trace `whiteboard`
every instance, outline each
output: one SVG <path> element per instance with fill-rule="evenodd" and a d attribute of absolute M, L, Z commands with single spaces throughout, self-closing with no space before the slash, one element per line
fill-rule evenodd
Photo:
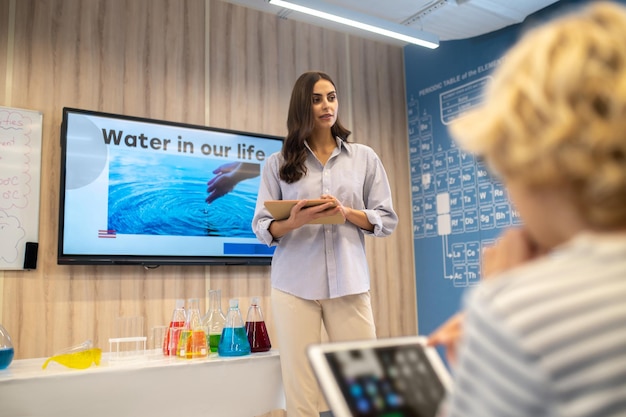
<path fill-rule="evenodd" d="M 39 228 L 40 185 L 41 163 L 42 123 L 43 116 L 41 112 L 0 106 L 0 270 L 17 269 L 24 269 L 24 261 L 26 242 L 38 242 Z"/>

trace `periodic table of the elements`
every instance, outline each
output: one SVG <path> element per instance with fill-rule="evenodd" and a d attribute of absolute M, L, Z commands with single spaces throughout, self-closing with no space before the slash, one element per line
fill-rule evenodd
<path fill-rule="evenodd" d="M 411 174 L 413 234 L 415 240 L 433 238 L 440 240 L 444 279 L 452 280 L 453 287 L 466 287 L 476 284 L 480 277 L 480 252 L 484 246 L 492 244 L 494 232 L 512 225 L 520 224 L 519 214 L 512 208 L 503 185 L 491 176 L 488 169 L 482 161 L 462 151 L 453 143 L 445 145 L 436 141 L 433 134 L 433 116 L 425 108 L 420 110 L 419 101 L 412 96 L 408 103 L 409 145 Z M 471 87 L 464 86 L 440 94 L 441 121 L 445 126 L 474 102 L 479 83 Z"/>

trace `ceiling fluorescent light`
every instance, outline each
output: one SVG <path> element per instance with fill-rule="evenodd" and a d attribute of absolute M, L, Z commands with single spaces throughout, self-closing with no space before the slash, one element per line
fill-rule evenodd
<path fill-rule="evenodd" d="M 329 20 L 371 32 L 386 36 L 410 43 L 433 49 L 439 47 L 439 39 L 435 34 L 424 32 L 391 22 L 375 18 L 371 16 L 335 6 L 321 1 L 299 0 L 269 0 L 270 4 Z"/>

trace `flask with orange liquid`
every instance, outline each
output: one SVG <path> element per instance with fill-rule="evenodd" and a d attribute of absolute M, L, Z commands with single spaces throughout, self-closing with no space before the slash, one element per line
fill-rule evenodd
<path fill-rule="evenodd" d="M 208 354 L 206 332 L 202 322 L 199 310 L 199 300 L 196 298 L 188 300 L 188 304 L 186 312 L 186 319 L 184 327 L 181 331 L 178 346 L 178 357 L 190 359 L 195 358 L 205 358 Z"/>

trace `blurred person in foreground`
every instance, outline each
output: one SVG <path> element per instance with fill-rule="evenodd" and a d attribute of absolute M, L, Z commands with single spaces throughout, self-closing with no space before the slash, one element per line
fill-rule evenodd
<path fill-rule="evenodd" d="M 505 185 L 511 200 L 523 220 L 524 227 L 506 231 L 494 246 L 483 253 L 483 282 L 466 296 L 463 312 L 456 315 L 430 336 L 431 345 L 445 345 L 454 373 L 454 387 L 440 413 L 451 417 L 530 416 L 626 416 L 626 8 L 609 2 L 592 2 L 583 9 L 528 32 L 508 54 L 494 74 L 484 105 L 456 121 L 450 130 L 460 147 L 482 158 Z"/>

